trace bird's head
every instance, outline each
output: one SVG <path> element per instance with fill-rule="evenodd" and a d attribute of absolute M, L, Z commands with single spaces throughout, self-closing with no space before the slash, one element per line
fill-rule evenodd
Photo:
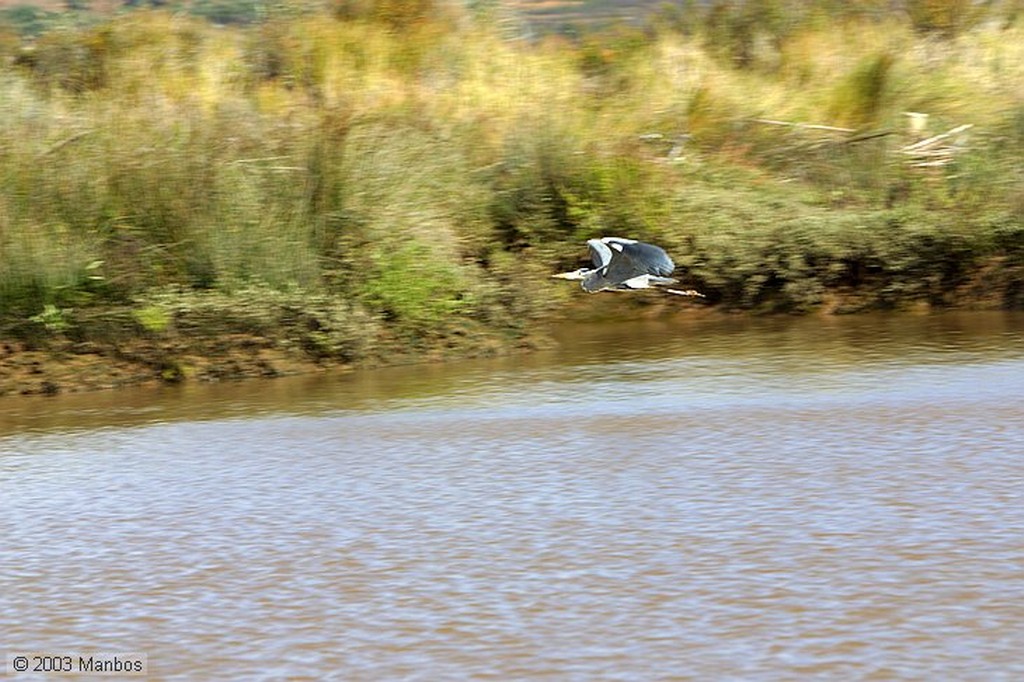
<path fill-rule="evenodd" d="M 581 268 L 574 271 L 556 274 L 551 276 L 553 278 L 574 281 L 582 281 L 589 274 L 590 270 L 586 268 Z"/>

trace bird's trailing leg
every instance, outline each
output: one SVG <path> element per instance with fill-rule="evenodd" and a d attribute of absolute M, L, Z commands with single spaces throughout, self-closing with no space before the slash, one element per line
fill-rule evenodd
<path fill-rule="evenodd" d="M 681 290 L 666 288 L 665 291 L 672 294 L 677 295 L 691 297 L 705 298 L 705 295 L 695 290 Z"/>

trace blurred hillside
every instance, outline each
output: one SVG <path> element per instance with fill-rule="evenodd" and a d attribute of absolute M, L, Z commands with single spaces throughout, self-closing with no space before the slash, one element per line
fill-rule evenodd
<path fill-rule="evenodd" d="M 47 23 L 60 21 L 60 15 L 77 14 L 84 16 L 106 17 L 133 9 L 148 8 L 161 8 L 195 14 L 225 24 L 254 22 L 284 6 L 303 7 L 308 10 L 320 9 L 331 4 L 328 0 L 304 0 L 300 2 L 267 2 L 263 0 L 0 0 L 0 16 L 9 16 L 16 23 L 36 31 Z M 673 3 L 662 0 L 504 0 L 492 3 L 466 3 L 471 6 L 490 4 L 500 9 L 502 15 L 517 22 L 524 34 L 531 35 L 556 32 L 574 33 L 624 21 L 637 26 L 666 6 L 685 6 L 685 2 Z"/>

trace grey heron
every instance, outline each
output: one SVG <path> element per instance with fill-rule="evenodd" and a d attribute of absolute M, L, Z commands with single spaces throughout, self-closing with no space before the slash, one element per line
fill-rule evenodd
<path fill-rule="evenodd" d="M 589 293 L 650 288 L 654 286 L 675 284 L 677 280 L 670 277 L 676 265 L 663 249 L 655 245 L 631 239 L 616 237 L 604 237 L 587 241 L 594 267 L 553 275 L 554 278 L 579 281 L 583 289 Z M 678 295 L 704 297 L 694 290 L 683 291 L 672 289 L 665 289 L 670 293 Z"/>

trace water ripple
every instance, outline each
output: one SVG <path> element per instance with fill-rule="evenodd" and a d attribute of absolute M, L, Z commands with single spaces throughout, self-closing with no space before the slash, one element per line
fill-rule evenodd
<path fill-rule="evenodd" d="M 62 428 L 58 423 L 0 436 L 0 522 L 5 540 L 0 569 L 5 604 L 0 623 L 9 650 L 147 651 L 152 675 L 159 679 L 516 679 L 600 680 L 955 679 L 1016 680 L 1024 677 L 1024 512 L 1024 403 L 1024 352 L 1005 326 L 989 325 L 985 333 L 931 320 L 908 323 L 912 329 L 857 320 L 852 329 L 745 325 L 701 337 L 692 329 L 658 325 L 663 345 L 583 334 L 576 353 L 442 368 L 412 368 L 259 389 L 210 389 L 205 404 L 182 405 L 200 393 L 169 393 L 126 423 Z M 43 403 L 72 412 L 73 402 Z"/>

